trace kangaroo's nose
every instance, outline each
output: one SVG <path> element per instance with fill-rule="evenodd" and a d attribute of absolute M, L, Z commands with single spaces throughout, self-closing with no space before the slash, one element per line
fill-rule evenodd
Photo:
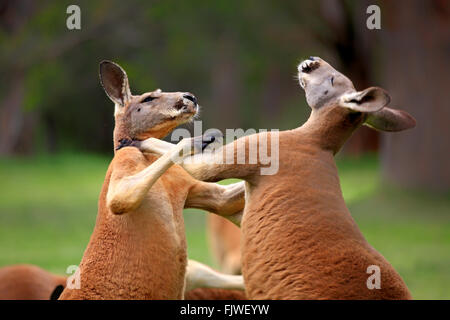
<path fill-rule="evenodd" d="M 196 105 L 198 104 L 197 98 L 193 95 L 188 93 L 189 94 L 185 94 L 184 93 L 183 98 L 185 98 L 193 102 L 195 106 Z"/>

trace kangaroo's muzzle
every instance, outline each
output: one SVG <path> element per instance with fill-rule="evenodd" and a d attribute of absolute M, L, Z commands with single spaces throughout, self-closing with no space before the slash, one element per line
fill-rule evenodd
<path fill-rule="evenodd" d="M 183 94 L 183 99 L 179 102 L 179 106 L 177 109 L 184 113 L 193 113 L 195 114 L 198 110 L 198 102 L 197 98 L 193 95 L 189 93 Z"/>
<path fill-rule="evenodd" d="M 188 94 L 184 94 L 183 97 L 184 98 L 189 100 L 193 102 L 196 107 L 198 105 L 198 101 L 196 97 L 193 95 L 189 93 Z"/>

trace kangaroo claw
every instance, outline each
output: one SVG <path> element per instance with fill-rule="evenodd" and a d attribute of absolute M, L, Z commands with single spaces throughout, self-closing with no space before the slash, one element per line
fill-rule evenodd
<path fill-rule="evenodd" d="M 202 151 L 210 144 L 214 142 L 216 138 L 214 137 L 216 136 L 209 136 L 211 137 L 206 137 L 203 139 L 202 140 Z"/>

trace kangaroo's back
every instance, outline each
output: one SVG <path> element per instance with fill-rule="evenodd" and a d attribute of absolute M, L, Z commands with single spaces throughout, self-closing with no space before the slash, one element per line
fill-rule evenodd
<path fill-rule="evenodd" d="M 57 286 L 65 287 L 66 283 L 66 277 L 55 275 L 36 266 L 32 265 L 13 265 L 0 268 L 0 300 L 50 300 L 52 294 Z"/>
<path fill-rule="evenodd" d="M 251 190 L 242 223 L 242 266 L 248 296 L 253 299 L 401 299 L 410 298 L 408 291 L 401 278 L 383 257 L 367 243 L 347 209 L 341 193 L 337 171 L 332 154 L 304 146 L 295 147 L 297 141 L 302 141 L 300 132 L 280 134 L 280 157 L 283 161 L 277 174 L 260 179 L 257 186 Z M 367 286 L 367 268 L 372 265 L 380 266 L 383 283 L 381 290 L 370 290 Z M 283 154 L 283 146 L 291 145 L 288 154 Z"/>

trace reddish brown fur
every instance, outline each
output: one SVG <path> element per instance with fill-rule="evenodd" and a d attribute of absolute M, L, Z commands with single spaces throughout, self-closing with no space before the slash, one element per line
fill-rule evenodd
<path fill-rule="evenodd" d="M 156 157 L 142 154 L 137 148 L 126 147 L 117 152 L 108 170 L 99 200 L 99 210 L 95 228 L 80 265 L 81 275 L 81 290 L 65 290 L 60 299 L 182 299 L 186 261 L 186 244 L 182 211 L 189 190 L 193 185 L 193 179 L 177 165 L 169 168 L 153 186 L 146 199 L 138 210 L 121 215 L 115 215 L 110 212 L 105 204 L 111 173 L 116 170 L 128 175 L 139 172 L 152 163 Z"/>
<path fill-rule="evenodd" d="M 242 271 L 244 276 L 247 296 L 251 299 L 408 299 L 412 297 L 400 276 L 384 258 L 367 243 L 350 214 L 342 196 L 334 155 L 355 129 L 365 121 L 365 114 L 350 115 L 350 111 L 337 105 L 314 111 L 306 124 L 297 129 L 280 132 L 279 136 L 280 166 L 276 175 L 259 175 L 258 165 L 213 164 L 205 163 L 184 165 L 185 169 L 198 178 L 213 181 L 229 178 L 241 178 L 247 181 L 246 204 L 241 226 L 242 236 Z M 378 265 L 381 270 L 381 289 L 368 290 L 366 283 L 369 276 L 366 272 L 369 265 Z M 225 146 L 221 152 L 226 155 L 228 147 L 235 149 L 235 142 Z M 246 140 L 246 154 L 248 154 L 250 136 L 240 138 Z"/>
<path fill-rule="evenodd" d="M 55 275 L 44 270 L 36 266 L 30 265 L 14 265 L 12 266 L 7 266 L 0 269 L 0 300 L 49 300 L 52 293 L 57 286 L 61 285 L 65 287 L 66 283 L 66 277 Z"/>
<path fill-rule="evenodd" d="M 364 238 L 350 214 L 343 199 L 332 149 L 326 148 L 328 135 L 325 131 L 312 132 L 303 127 L 295 130 L 282 132 L 280 138 L 280 167 L 277 175 L 261 177 L 250 193 L 242 222 L 243 246 L 243 271 L 248 296 L 253 299 L 411 299 L 409 291 L 401 278 L 384 257 L 371 247 Z M 366 272 L 369 265 L 378 265 L 381 270 L 381 289 L 368 290 L 366 283 L 369 276 Z M 343 130 L 339 133 L 335 132 L 333 136 L 345 139 L 351 131 Z M 338 116 L 334 121 L 341 121 Z M 295 189 L 295 196 L 291 193 Z"/>
<path fill-rule="evenodd" d="M 297 129 L 279 132 L 280 167 L 277 174 L 264 176 L 248 165 L 192 165 L 190 172 L 195 176 L 210 180 L 238 177 L 247 181 L 246 207 L 241 225 L 242 237 L 242 271 L 244 276 L 247 296 L 251 299 L 410 299 L 411 295 L 400 276 L 384 258 L 367 243 L 350 214 L 342 196 L 334 155 L 354 130 L 364 122 L 365 115 L 349 116 L 350 111 L 336 105 L 314 111 L 306 124 Z M 368 290 L 366 283 L 369 276 L 366 272 L 369 265 L 378 265 L 381 270 L 381 289 Z M 242 139 L 251 141 L 248 136 Z M 228 144 L 224 149 L 234 146 Z"/>
<path fill-rule="evenodd" d="M 233 198 L 228 202 L 221 196 L 226 188 L 218 185 L 195 180 L 179 166 L 173 164 L 170 159 L 143 153 L 135 147 L 124 147 L 117 151 L 108 169 L 99 199 L 96 225 L 80 265 L 81 289 L 65 289 L 59 298 L 64 299 L 179 299 L 183 297 L 187 259 L 183 212 L 185 206 L 200 208 L 218 213 L 223 209 L 225 213 L 235 210 L 240 211 L 243 207 L 243 192 L 232 193 Z M 126 74 L 118 65 L 110 62 L 102 62 L 100 70 L 102 83 L 108 95 L 116 104 L 114 142 L 116 148 L 121 139 L 136 139 L 152 137 L 163 138 L 174 126 L 189 120 L 196 112 L 195 98 L 185 99 L 186 93 L 163 93 L 159 90 L 138 96 L 132 96 L 129 89 Z M 155 172 L 146 169 L 158 168 L 157 173 L 165 172 L 153 182 L 149 178 L 155 177 Z M 152 96 L 156 98 L 150 102 L 143 102 L 143 99 Z M 162 167 L 150 166 L 163 163 Z M 202 194 L 208 194 L 206 201 Z"/>

